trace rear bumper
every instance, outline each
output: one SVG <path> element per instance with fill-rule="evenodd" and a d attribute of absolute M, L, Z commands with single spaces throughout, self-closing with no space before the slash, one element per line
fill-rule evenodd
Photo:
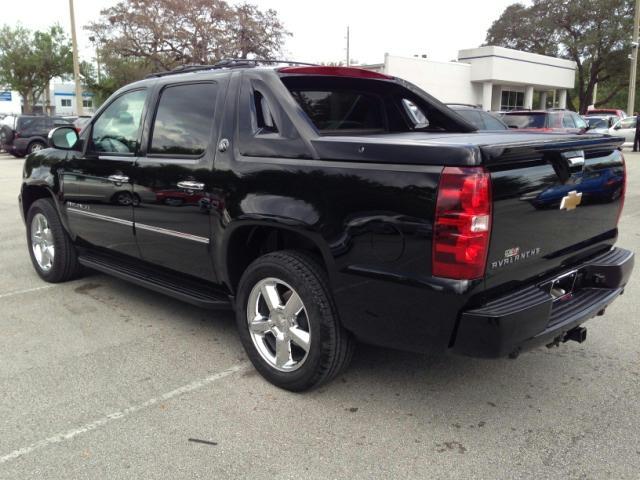
<path fill-rule="evenodd" d="M 492 301 L 479 308 L 466 311 L 462 314 L 452 349 L 455 353 L 477 357 L 495 358 L 522 351 L 563 339 L 567 332 L 600 313 L 622 293 L 632 271 L 634 263 L 634 253 L 623 249 L 615 248 L 571 270 L 576 270 L 576 287 L 569 299 L 555 301 L 549 292 L 539 284 L 530 286 Z"/>

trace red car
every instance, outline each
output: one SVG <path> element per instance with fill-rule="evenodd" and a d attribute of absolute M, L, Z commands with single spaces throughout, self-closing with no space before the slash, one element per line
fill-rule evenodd
<path fill-rule="evenodd" d="M 501 118 L 510 128 L 528 131 L 539 131 L 569 133 L 585 133 L 588 129 L 588 123 L 576 113 L 568 110 L 527 110 L 525 111 L 514 111 L 506 112 Z"/>
<path fill-rule="evenodd" d="M 605 115 L 614 115 L 622 119 L 629 117 L 626 112 L 622 110 L 618 109 L 591 109 L 587 111 L 586 116 L 590 116 L 592 115 L 596 116 Z"/>

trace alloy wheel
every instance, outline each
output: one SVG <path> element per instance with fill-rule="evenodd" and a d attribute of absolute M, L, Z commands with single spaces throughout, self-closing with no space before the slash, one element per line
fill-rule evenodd
<path fill-rule="evenodd" d="M 34 257 L 39 267 L 43 272 L 47 272 L 52 268 L 55 256 L 55 248 L 53 235 L 46 217 L 41 212 L 34 215 L 31 224 L 31 244 Z"/>
<path fill-rule="evenodd" d="M 283 281 L 276 278 L 266 278 L 256 283 L 249 295 L 247 309 L 247 320 L 250 335 L 254 345 L 262 358 L 272 367 L 283 372 L 295 371 L 303 365 L 308 356 L 311 343 L 311 330 L 307 311 L 298 293 L 289 285 Z"/>

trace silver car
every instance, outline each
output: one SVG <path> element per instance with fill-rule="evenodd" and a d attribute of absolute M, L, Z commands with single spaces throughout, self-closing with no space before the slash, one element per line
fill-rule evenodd
<path fill-rule="evenodd" d="M 623 146 L 633 146 L 636 128 L 636 116 L 632 117 L 628 117 L 617 122 L 609 129 L 608 133 L 613 136 L 622 137 L 625 139 Z"/>

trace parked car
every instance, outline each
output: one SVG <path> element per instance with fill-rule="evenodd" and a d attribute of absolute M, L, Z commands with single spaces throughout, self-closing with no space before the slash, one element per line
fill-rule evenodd
<path fill-rule="evenodd" d="M 568 133 L 583 133 L 587 131 L 588 127 L 587 122 L 576 113 L 568 110 L 551 109 L 553 110 L 517 110 L 506 112 L 501 119 L 510 128 L 522 130 Z"/>
<path fill-rule="evenodd" d="M 48 116 L 20 115 L 4 118 L 0 133 L 0 141 L 6 151 L 16 157 L 22 157 L 28 154 L 41 150 L 47 146 L 47 137 L 50 130 L 58 126 L 71 124 L 62 117 Z"/>
<path fill-rule="evenodd" d="M 614 126 L 610 128 L 608 133 L 613 136 L 619 137 L 624 139 L 623 146 L 632 147 L 633 145 L 635 134 L 636 129 L 637 117 L 628 117 L 624 119 L 617 121 Z"/>
<path fill-rule="evenodd" d="M 492 131 L 507 130 L 509 127 L 496 115 L 490 112 L 487 112 L 478 107 L 473 105 L 450 103 L 447 106 L 463 117 L 466 120 L 473 125 L 480 131 Z"/>
<path fill-rule="evenodd" d="M 623 119 L 628 117 L 628 114 L 624 111 L 620 109 L 613 109 L 599 108 L 597 109 L 592 109 L 587 111 L 587 116 L 612 115 L 616 116 L 619 119 Z"/>
<path fill-rule="evenodd" d="M 19 209 L 26 222 L 28 249 L 36 273 L 47 282 L 62 282 L 78 276 L 82 265 L 207 308 L 234 308 L 241 341 L 254 367 L 274 385 L 299 392 L 330 380 L 347 367 L 356 340 L 386 347 L 422 352 L 448 352 L 479 357 L 515 356 L 531 347 L 586 340 L 585 321 L 601 313 L 623 292 L 633 267 L 634 253 L 614 247 L 625 192 L 601 195 L 602 202 L 581 204 L 583 171 L 597 171 L 623 186 L 625 173 L 619 138 L 517 131 L 482 132 L 417 87 L 395 77 L 356 68 L 315 66 L 257 67 L 253 61 L 196 66 L 156 75 L 120 89 L 102 106 L 79 136 L 73 127 L 59 127 L 50 134 L 50 148 L 31 154 L 25 162 Z M 130 191 L 181 192 L 190 201 L 168 202 L 142 196 L 135 202 L 116 202 L 100 191 L 104 182 Z M 563 193 L 556 208 L 538 208 L 521 198 L 569 184 L 575 187 Z M 60 181 L 66 174 L 75 176 L 74 182 Z M 589 195 L 604 186 L 590 185 Z"/>
<path fill-rule="evenodd" d="M 583 116 L 583 119 L 587 122 L 588 126 L 589 132 L 594 133 L 608 134 L 611 127 L 618 121 L 618 117 L 613 115 L 602 115 L 598 116 Z"/>

